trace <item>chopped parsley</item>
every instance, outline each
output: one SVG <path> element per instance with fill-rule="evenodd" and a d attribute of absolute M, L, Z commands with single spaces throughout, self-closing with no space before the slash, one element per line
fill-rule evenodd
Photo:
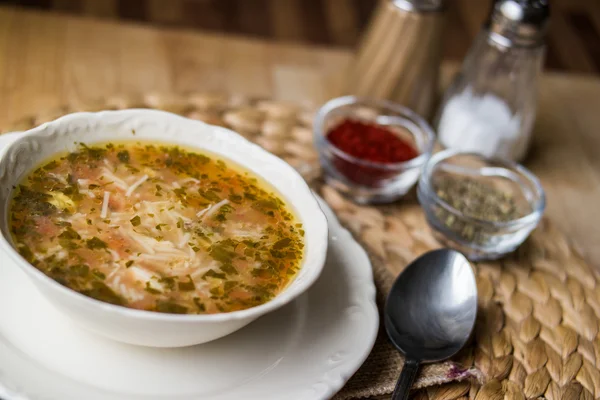
<path fill-rule="evenodd" d="M 165 313 L 213 313 L 235 311 L 259 305 L 275 297 L 294 277 L 300 269 L 304 251 L 304 229 L 277 193 L 247 172 L 240 172 L 232 163 L 177 147 L 132 142 L 92 145 L 79 144 L 77 150 L 48 161 L 32 172 L 14 189 L 10 212 L 10 230 L 20 254 L 40 270 L 63 285 L 90 297 L 113 304 L 134 307 L 144 304 L 145 309 Z M 148 184 L 132 186 L 146 174 Z M 108 213 L 104 202 L 105 192 L 109 193 Z"/>
<path fill-rule="evenodd" d="M 97 237 L 93 237 L 90 239 L 86 240 L 86 244 L 87 248 L 92 250 L 97 249 L 105 249 L 107 248 L 107 244 L 103 241 Z"/>
<path fill-rule="evenodd" d="M 120 151 L 117 153 L 117 157 L 121 162 L 126 164 L 130 162 L 130 156 L 128 151 L 126 150 L 122 150 L 124 151 Z"/>

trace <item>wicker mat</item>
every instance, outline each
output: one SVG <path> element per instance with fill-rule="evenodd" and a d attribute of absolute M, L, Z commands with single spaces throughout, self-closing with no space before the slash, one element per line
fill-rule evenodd
<path fill-rule="evenodd" d="M 426 366 L 421 371 L 412 397 L 418 399 L 468 399 L 485 400 L 546 398 L 551 399 L 595 399 L 600 397 L 600 337 L 599 333 L 600 303 L 599 276 L 570 244 L 566 237 L 554 228 L 549 220 L 545 220 L 528 241 L 514 255 L 497 262 L 475 264 L 479 296 L 479 312 L 473 342 L 450 362 Z M 439 246 L 429 231 L 420 208 L 412 198 L 389 206 L 369 207 L 357 206 L 321 183 L 317 156 L 312 146 L 312 111 L 293 105 L 261 99 L 249 99 L 216 95 L 194 94 L 185 96 L 151 95 L 132 98 L 117 97 L 97 103 L 65 107 L 19 121 L 3 131 L 24 130 L 69 112 L 140 107 L 163 109 L 214 124 L 227 126 L 283 158 L 300 171 L 336 212 L 342 222 L 368 250 L 372 260 L 380 304 L 395 277 L 409 262 L 422 253 Z M 390 395 L 402 364 L 401 358 L 381 333 L 368 360 L 334 399 L 338 400 Z"/>

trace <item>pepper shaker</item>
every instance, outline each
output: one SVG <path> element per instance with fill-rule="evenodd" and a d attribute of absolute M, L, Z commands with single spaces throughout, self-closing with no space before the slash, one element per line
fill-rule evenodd
<path fill-rule="evenodd" d="M 407 107 L 425 117 L 431 116 L 438 89 L 438 81 L 442 50 L 443 24 L 444 17 L 442 0 L 381 0 L 360 43 L 355 60 L 350 66 L 345 83 L 345 92 L 356 96 L 390 100 Z"/>
<path fill-rule="evenodd" d="M 438 138 L 443 147 L 479 153 L 487 157 L 498 157 L 519 161 L 524 158 L 528 149 L 536 111 L 538 81 L 545 53 L 545 39 L 549 17 L 549 8 L 547 0 L 496 0 L 486 24 L 466 57 L 460 72 L 446 93 L 436 119 Z"/>

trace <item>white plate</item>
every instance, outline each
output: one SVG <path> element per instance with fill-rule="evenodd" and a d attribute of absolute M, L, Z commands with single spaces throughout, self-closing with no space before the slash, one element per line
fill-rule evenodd
<path fill-rule="evenodd" d="M 327 399 L 337 392 L 364 361 L 373 346 L 378 328 L 378 313 L 375 303 L 375 289 L 369 260 L 365 252 L 346 230 L 342 228 L 329 207 L 321 201 L 330 228 L 328 259 L 322 275 L 309 291 L 287 306 L 263 317 L 234 334 L 213 342 L 188 348 L 160 349 L 131 346 L 105 339 L 77 328 L 43 299 L 20 269 L 5 255 L 0 253 L 0 398 L 8 400 L 149 400 L 308 399 Z M 0 147 L 8 141 L 12 136 L 0 136 Z"/>

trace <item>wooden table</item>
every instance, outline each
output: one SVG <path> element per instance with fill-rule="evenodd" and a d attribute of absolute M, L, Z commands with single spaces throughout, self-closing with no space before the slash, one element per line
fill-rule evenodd
<path fill-rule="evenodd" d="M 340 79 L 340 72 L 352 57 L 349 52 L 289 44 L 274 44 L 256 40 L 118 24 L 71 17 L 0 8 L 0 127 L 22 116 L 67 103 L 85 102 L 121 93 L 220 91 L 257 96 L 264 96 L 317 105 L 334 95 Z M 600 150 L 600 80 L 592 77 L 550 74 L 545 76 L 541 86 L 539 116 L 535 130 L 535 144 L 527 164 L 542 180 L 548 196 L 547 214 L 579 245 L 591 263 L 600 268 L 600 158 L 597 154 Z M 446 81 L 453 67 L 444 68 Z"/>

